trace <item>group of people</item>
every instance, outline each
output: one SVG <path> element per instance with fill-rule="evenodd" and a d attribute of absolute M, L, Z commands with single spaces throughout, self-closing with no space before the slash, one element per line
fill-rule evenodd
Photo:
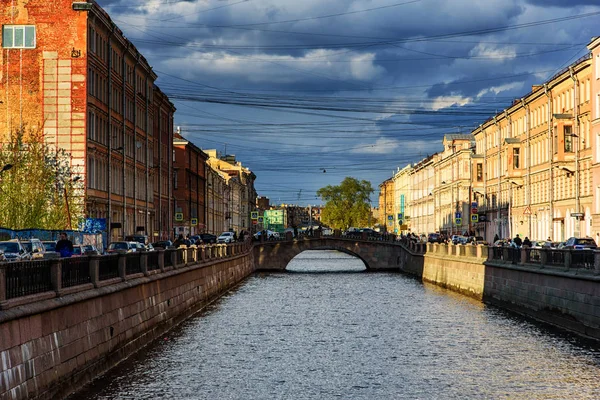
<path fill-rule="evenodd" d="M 519 248 L 524 247 L 531 247 L 532 243 L 528 237 L 526 235 L 525 239 L 521 239 L 519 234 L 516 234 L 515 238 L 511 239 L 510 238 L 506 239 L 506 246 L 511 247 Z M 497 233 L 494 238 L 494 244 L 496 244 L 500 239 L 499 235 Z"/>

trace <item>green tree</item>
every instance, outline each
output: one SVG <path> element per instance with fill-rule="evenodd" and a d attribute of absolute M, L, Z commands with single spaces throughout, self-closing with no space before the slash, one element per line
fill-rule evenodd
<path fill-rule="evenodd" d="M 317 195 L 321 197 L 326 203 L 322 213 L 322 219 L 325 224 L 335 229 L 346 229 L 353 226 L 366 226 L 371 219 L 370 195 L 374 192 L 370 182 L 365 180 L 360 181 L 351 177 L 346 177 L 339 186 L 333 186 L 329 185 L 318 190 Z"/>
<path fill-rule="evenodd" d="M 38 132 L 25 132 L 25 128 L 13 133 L 7 142 L 3 143 L 0 152 L 0 167 L 9 165 L 13 166 L 0 174 L 0 226 L 12 229 L 26 229 L 30 228 L 47 229 L 69 229 L 70 221 L 75 229 L 78 222 L 83 215 L 83 194 L 82 181 L 73 181 L 69 154 L 62 149 L 53 149 L 44 143 L 42 134 Z M 70 216 L 67 213 L 67 202 Z"/>

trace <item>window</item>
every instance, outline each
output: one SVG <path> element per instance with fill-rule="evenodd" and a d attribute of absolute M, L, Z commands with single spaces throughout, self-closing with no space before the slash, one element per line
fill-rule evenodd
<path fill-rule="evenodd" d="M 36 44 L 36 37 L 35 26 L 31 25 L 3 25 L 2 46 L 4 48 L 35 48 Z"/>
<path fill-rule="evenodd" d="M 520 167 L 520 148 L 513 148 L 513 169 L 519 169 Z"/>
<path fill-rule="evenodd" d="M 483 167 L 482 163 L 477 163 L 476 166 L 476 178 L 477 182 L 479 182 L 483 181 Z"/>
<path fill-rule="evenodd" d="M 564 126 L 564 151 L 567 152 L 573 152 L 573 142 L 572 127 L 570 126 Z"/>

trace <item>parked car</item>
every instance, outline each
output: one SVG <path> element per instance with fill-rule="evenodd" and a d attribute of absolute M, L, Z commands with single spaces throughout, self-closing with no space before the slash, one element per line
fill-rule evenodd
<path fill-rule="evenodd" d="M 152 243 L 152 246 L 156 249 L 160 249 L 158 248 L 165 249 L 173 245 L 173 243 L 169 240 L 165 240 L 163 241 L 159 241 Z"/>
<path fill-rule="evenodd" d="M 72 257 L 80 257 L 84 255 L 84 250 L 82 245 L 73 245 L 73 250 Z"/>
<path fill-rule="evenodd" d="M 114 242 L 110 243 L 107 249 L 107 253 L 129 253 L 135 251 L 135 249 L 132 245 L 131 242 L 123 241 L 116 241 L 118 242 Z"/>
<path fill-rule="evenodd" d="M 234 232 L 223 232 L 217 239 L 217 243 L 232 243 L 234 240 Z"/>
<path fill-rule="evenodd" d="M 132 251 L 135 252 L 139 252 L 146 251 L 146 246 L 140 242 L 136 241 L 133 241 L 129 242 L 132 248 Z"/>
<path fill-rule="evenodd" d="M 83 254 L 86 255 L 100 255 L 101 253 L 94 245 L 88 244 L 87 245 L 83 245 Z"/>
<path fill-rule="evenodd" d="M 273 240 L 277 238 L 279 238 L 279 233 L 274 231 L 268 230 L 266 230 L 267 240 Z M 260 238 L 262 234 L 263 231 L 260 231 L 256 233 L 252 236 L 257 240 L 260 240 Z"/>
<path fill-rule="evenodd" d="M 597 249 L 597 245 L 593 238 L 589 237 L 580 238 L 572 237 L 565 242 L 564 249 L 586 250 L 590 250 Z"/>
<path fill-rule="evenodd" d="M 137 242 L 142 244 L 145 245 L 148 243 L 148 237 L 147 235 L 143 235 L 140 234 L 136 235 L 129 235 L 125 237 L 125 241 L 132 242 Z"/>
<path fill-rule="evenodd" d="M 456 244 L 463 243 L 463 245 L 466 241 L 466 237 L 465 237 L 461 235 L 452 235 L 451 240 L 452 244 Z M 464 239 L 464 243 L 463 241 Z"/>
<path fill-rule="evenodd" d="M 427 238 L 427 242 L 430 243 L 441 243 L 441 238 L 440 234 L 436 233 L 429 233 Z"/>
<path fill-rule="evenodd" d="M 207 233 L 203 233 L 199 235 L 203 243 L 209 244 L 213 243 L 217 243 L 217 236 L 212 234 Z"/>
<path fill-rule="evenodd" d="M 31 259 L 40 259 L 44 257 L 46 251 L 45 247 L 39 239 L 34 238 L 26 239 L 20 241 L 25 250 L 31 255 Z"/>
<path fill-rule="evenodd" d="M 6 241 L 0 241 L 0 251 L 3 252 L 4 258 L 7 262 L 16 261 L 31 260 L 31 254 L 27 252 L 18 239 L 13 239 Z"/>
<path fill-rule="evenodd" d="M 43 246 L 45 247 L 45 251 L 48 252 L 55 252 L 56 250 L 56 241 L 42 241 Z"/>

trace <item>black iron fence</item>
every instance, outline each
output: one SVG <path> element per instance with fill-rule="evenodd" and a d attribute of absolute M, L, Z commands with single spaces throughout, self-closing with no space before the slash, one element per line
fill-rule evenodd
<path fill-rule="evenodd" d="M 8 299 L 40 293 L 53 290 L 53 286 L 51 280 L 51 260 L 37 260 L 35 261 L 24 261 L 7 263 L 3 267 L 5 268 L 6 290 L 6 298 Z"/>
<path fill-rule="evenodd" d="M 564 266 L 565 264 L 565 255 L 567 251 L 568 250 L 556 249 L 545 249 L 546 253 L 546 260 L 545 265 L 552 266 Z"/>
<path fill-rule="evenodd" d="M 594 269 L 595 257 L 594 252 L 590 250 L 573 250 L 571 253 L 571 263 L 570 268 Z"/>
<path fill-rule="evenodd" d="M 172 259 L 172 254 L 178 250 L 174 249 L 166 249 L 164 255 L 164 266 L 167 267 L 171 267 L 173 266 Z"/>
<path fill-rule="evenodd" d="M 119 277 L 119 273 L 118 264 L 119 254 L 114 254 L 110 255 L 107 255 L 100 257 L 99 264 L 99 280 L 101 281 Z"/>
<path fill-rule="evenodd" d="M 141 267 L 141 254 L 139 253 L 130 253 L 126 255 L 126 275 L 130 275 L 142 272 Z"/>
<path fill-rule="evenodd" d="M 89 257 L 73 257 L 69 258 L 65 258 L 61 260 L 62 269 L 61 280 L 63 288 L 70 287 L 91 282 L 90 269 L 89 263 L 90 259 Z"/>
<path fill-rule="evenodd" d="M 160 268 L 159 263 L 159 252 L 157 251 L 152 251 L 147 253 L 147 267 L 148 271 L 151 271 L 156 270 Z"/>
<path fill-rule="evenodd" d="M 526 263 L 539 264 L 541 264 L 542 260 L 541 253 L 543 252 L 539 249 L 535 248 L 528 248 L 524 249 L 526 255 L 525 260 Z"/>
<path fill-rule="evenodd" d="M 184 262 L 184 249 L 177 249 L 176 252 L 176 264 L 179 265 L 183 264 Z"/>

